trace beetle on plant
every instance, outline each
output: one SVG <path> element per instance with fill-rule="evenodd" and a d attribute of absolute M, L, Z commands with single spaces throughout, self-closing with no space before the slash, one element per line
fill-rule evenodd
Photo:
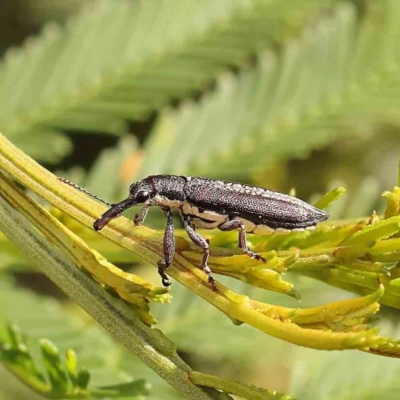
<path fill-rule="evenodd" d="M 110 204 L 67 180 L 61 178 L 62 181 L 79 189 L 111 207 L 93 223 L 94 230 L 100 230 L 111 220 L 118 217 L 127 209 L 136 205 L 143 205 L 142 211 L 135 216 L 134 222 L 136 226 L 141 225 L 145 219 L 150 206 L 157 206 L 161 208 L 167 218 L 167 224 L 164 235 L 163 244 L 164 260 L 158 262 L 158 271 L 162 279 L 163 285 L 168 286 L 170 283 L 165 271 L 172 262 L 175 251 L 175 240 L 172 210 L 177 209 L 181 216 L 186 231 L 190 239 L 203 250 L 201 265 L 208 278 L 208 282 L 215 288 L 216 284 L 211 270 L 208 265 L 209 251 L 209 241 L 196 232 L 196 227 L 207 229 L 213 229 L 217 228 L 223 231 L 239 230 L 239 246 L 245 254 L 257 260 L 266 262 L 265 258 L 249 249 L 246 242 L 246 233 L 264 234 L 275 232 L 287 232 L 314 228 L 317 223 L 328 218 L 328 214 L 297 198 L 274 191 L 240 183 L 205 178 L 168 175 L 153 175 L 130 185 L 128 198 L 116 204 Z"/>

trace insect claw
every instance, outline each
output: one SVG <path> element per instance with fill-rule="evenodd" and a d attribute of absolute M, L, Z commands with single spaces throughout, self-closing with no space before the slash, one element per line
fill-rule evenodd
<path fill-rule="evenodd" d="M 208 282 L 211 286 L 213 291 L 217 291 L 217 287 L 215 278 L 212 276 L 208 276 Z"/>
<path fill-rule="evenodd" d="M 261 261 L 266 264 L 267 263 L 266 259 L 262 256 L 261 255 L 257 255 L 257 258 L 255 258 L 259 261 Z"/>
<path fill-rule="evenodd" d="M 162 283 L 164 287 L 167 287 L 171 285 L 171 283 L 168 278 L 162 278 Z"/>
<path fill-rule="evenodd" d="M 168 278 L 168 277 L 165 273 L 165 269 L 169 267 L 168 266 L 165 262 L 160 260 L 158 263 L 158 272 L 161 277 L 162 282 L 163 286 L 167 287 L 171 285 L 171 283 Z"/>

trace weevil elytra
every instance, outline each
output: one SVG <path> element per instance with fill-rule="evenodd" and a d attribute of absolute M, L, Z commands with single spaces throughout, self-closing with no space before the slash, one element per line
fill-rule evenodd
<path fill-rule="evenodd" d="M 141 225 L 145 220 L 149 207 L 157 206 L 162 209 L 167 219 L 163 242 L 164 259 L 158 263 L 158 271 L 162 279 L 163 285 L 168 286 L 170 283 L 165 271 L 172 262 L 175 251 L 175 240 L 172 210 L 176 209 L 180 214 L 184 227 L 191 241 L 203 250 L 202 267 L 208 278 L 208 282 L 215 288 L 216 284 L 212 272 L 207 263 L 209 256 L 209 241 L 196 232 L 196 227 L 206 229 L 213 229 L 217 228 L 222 231 L 239 230 L 239 246 L 245 254 L 257 260 L 266 262 L 265 258 L 249 249 L 246 240 L 246 233 L 263 234 L 278 232 L 285 232 L 308 229 L 313 229 L 317 223 L 328 218 L 328 214 L 297 198 L 274 191 L 244 184 L 206 178 L 169 175 L 153 175 L 130 185 L 128 198 L 116 204 L 107 203 L 91 193 L 67 180 L 60 178 L 63 182 L 79 189 L 110 206 L 108 210 L 94 222 L 93 226 L 96 231 L 100 230 L 111 220 L 118 217 L 127 209 L 136 205 L 143 205 L 141 212 L 135 216 L 134 222 L 136 226 Z"/>

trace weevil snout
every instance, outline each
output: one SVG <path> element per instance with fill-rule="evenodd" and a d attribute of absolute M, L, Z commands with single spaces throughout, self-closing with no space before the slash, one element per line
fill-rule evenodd
<path fill-rule="evenodd" d="M 100 230 L 110 221 L 118 217 L 127 209 L 138 203 L 134 198 L 128 197 L 128 198 L 114 205 L 108 210 L 100 217 L 94 222 L 93 227 L 96 231 Z"/>

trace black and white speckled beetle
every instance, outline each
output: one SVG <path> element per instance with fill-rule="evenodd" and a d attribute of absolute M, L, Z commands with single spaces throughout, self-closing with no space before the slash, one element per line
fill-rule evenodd
<path fill-rule="evenodd" d="M 167 224 L 163 240 L 164 260 L 159 262 L 158 271 L 165 286 L 171 285 L 164 270 L 172 263 L 175 250 L 175 241 L 172 210 L 177 209 L 181 215 L 185 229 L 190 239 L 205 252 L 202 258 L 202 267 L 214 289 L 215 280 L 207 263 L 209 256 L 209 241 L 196 232 L 196 227 L 207 229 L 217 228 L 223 231 L 239 230 L 239 246 L 245 254 L 255 259 L 267 262 L 262 256 L 248 249 L 246 241 L 246 233 L 264 234 L 275 232 L 287 232 L 293 230 L 313 229 L 317 223 L 328 218 L 328 214 L 297 198 L 274 191 L 243 184 L 197 177 L 191 177 L 168 175 L 154 175 L 132 184 L 129 190 L 129 197 L 117 204 L 104 203 L 112 207 L 95 221 L 93 226 L 95 230 L 100 230 L 111 220 L 120 216 L 123 211 L 135 205 L 144 205 L 141 213 L 135 216 L 134 222 L 137 227 L 144 221 L 150 206 L 160 206 L 167 218 Z M 64 179 L 60 180 L 79 189 L 90 195 L 91 193 Z M 101 201 L 98 197 L 92 196 Z"/>

